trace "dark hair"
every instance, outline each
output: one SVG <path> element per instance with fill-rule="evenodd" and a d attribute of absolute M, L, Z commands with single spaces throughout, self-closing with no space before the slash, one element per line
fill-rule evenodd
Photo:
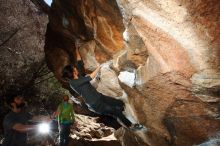
<path fill-rule="evenodd" d="M 15 98 L 20 96 L 16 94 L 10 94 L 12 95 L 8 95 L 6 98 L 6 102 L 10 107 L 11 105 L 11 103 L 13 103 Z"/>
<path fill-rule="evenodd" d="M 66 80 L 67 79 L 71 79 L 72 77 L 73 70 L 73 66 L 72 65 L 68 65 L 66 66 L 65 66 L 62 73 L 62 77 Z"/>
<path fill-rule="evenodd" d="M 70 97 L 66 94 L 64 94 L 62 98 L 64 99 L 64 97 L 68 97 L 68 98 Z"/>

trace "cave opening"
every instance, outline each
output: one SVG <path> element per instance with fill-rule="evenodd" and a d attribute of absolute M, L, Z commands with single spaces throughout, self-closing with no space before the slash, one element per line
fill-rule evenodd
<path fill-rule="evenodd" d="M 51 6 L 53 0 L 43 0 L 50 6 Z"/>

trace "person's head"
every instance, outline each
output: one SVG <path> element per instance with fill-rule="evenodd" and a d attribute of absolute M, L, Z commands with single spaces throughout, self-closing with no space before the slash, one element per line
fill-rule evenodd
<path fill-rule="evenodd" d="M 78 72 L 77 68 L 72 65 L 68 65 L 66 66 L 65 66 L 62 73 L 62 77 L 65 79 L 70 79 L 79 77 L 78 76 Z"/>
<path fill-rule="evenodd" d="M 79 73 L 76 67 L 74 67 L 73 70 L 73 76 L 74 80 L 76 78 L 78 78 Z"/>
<path fill-rule="evenodd" d="M 20 112 L 23 107 L 25 106 L 25 102 L 23 97 L 18 95 L 13 95 L 7 98 L 7 103 L 13 111 L 18 112 Z"/>
<path fill-rule="evenodd" d="M 69 96 L 67 95 L 63 95 L 63 100 L 64 102 L 68 102 L 69 100 Z"/>

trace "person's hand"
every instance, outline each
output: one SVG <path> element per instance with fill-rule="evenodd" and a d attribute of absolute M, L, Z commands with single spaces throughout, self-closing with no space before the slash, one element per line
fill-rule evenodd
<path fill-rule="evenodd" d="M 101 72 L 99 71 L 96 76 L 96 80 L 100 81 L 101 79 Z"/>
<path fill-rule="evenodd" d="M 53 112 L 53 114 L 49 117 L 52 119 L 53 119 L 58 115 L 61 113 L 58 111 L 57 111 Z"/>
<path fill-rule="evenodd" d="M 55 114 L 56 116 L 60 114 L 60 111 L 56 111 Z"/>
<path fill-rule="evenodd" d="M 99 65 L 101 68 L 106 64 L 104 63 L 103 63 Z"/>
<path fill-rule="evenodd" d="M 12 102 L 14 103 L 11 103 L 12 108 L 16 108 L 16 103 Z"/>
<path fill-rule="evenodd" d="M 93 79 L 94 79 L 99 71 L 100 71 L 101 67 L 99 65 L 89 76 Z"/>
<path fill-rule="evenodd" d="M 80 53 L 78 49 L 78 46 L 76 49 L 76 53 L 77 61 L 83 60 L 82 59 Z"/>
<path fill-rule="evenodd" d="M 102 65 L 97 65 L 99 66 L 95 69 L 97 72 L 97 73 L 100 72 L 101 66 Z"/>

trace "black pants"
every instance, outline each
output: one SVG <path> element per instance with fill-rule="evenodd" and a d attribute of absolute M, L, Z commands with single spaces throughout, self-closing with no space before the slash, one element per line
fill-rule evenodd
<path fill-rule="evenodd" d="M 69 139 L 70 129 L 71 123 L 69 124 L 60 124 L 61 131 L 60 132 L 60 146 L 68 146 Z"/>
<path fill-rule="evenodd" d="M 102 94 L 99 104 L 93 107 L 92 108 L 97 112 L 104 115 L 108 115 L 117 119 L 121 121 L 119 122 L 122 122 L 125 126 L 130 127 L 132 123 L 127 119 L 123 113 L 124 107 L 125 106 L 123 102 L 123 101 L 115 99 L 114 98 L 103 95 Z"/>

